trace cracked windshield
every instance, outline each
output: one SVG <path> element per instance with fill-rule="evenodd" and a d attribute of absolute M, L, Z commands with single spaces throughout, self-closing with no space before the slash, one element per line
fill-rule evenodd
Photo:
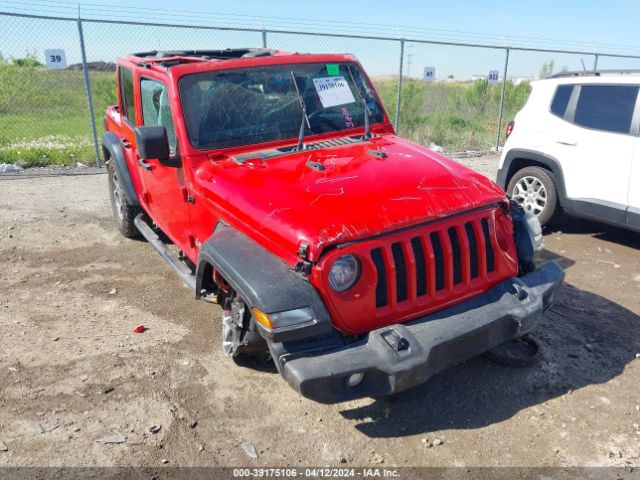
<path fill-rule="evenodd" d="M 284 65 L 193 74 L 183 77 L 179 82 L 180 95 L 183 102 L 184 117 L 190 141 L 194 147 L 203 150 L 224 148 L 280 140 L 297 138 L 302 125 L 306 136 L 353 129 L 365 126 L 365 102 L 369 111 L 369 120 L 372 125 L 383 121 L 383 113 L 371 86 L 360 68 L 354 64 L 313 64 Z"/>

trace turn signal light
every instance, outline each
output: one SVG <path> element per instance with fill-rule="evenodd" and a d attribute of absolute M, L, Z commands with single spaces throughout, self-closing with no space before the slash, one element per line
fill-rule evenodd
<path fill-rule="evenodd" d="M 256 321 L 262 325 L 264 327 L 270 330 L 274 327 L 273 326 L 271 319 L 268 314 L 265 313 L 261 311 L 257 308 L 253 308 L 252 311 L 254 317 Z"/>
<path fill-rule="evenodd" d="M 297 309 L 279 312 L 268 314 L 263 312 L 257 308 L 252 308 L 252 313 L 256 321 L 263 327 L 271 332 L 291 328 L 298 328 L 311 325 L 316 323 L 314 315 L 310 308 L 306 307 Z"/>

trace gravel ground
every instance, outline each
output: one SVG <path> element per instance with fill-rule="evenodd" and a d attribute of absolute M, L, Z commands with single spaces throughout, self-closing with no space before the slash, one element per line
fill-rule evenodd
<path fill-rule="evenodd" d="M 146 243 L 121 238 L 112 220 L 103 168 L 32 169 L 0 178 L 0 466 L 576 466 L 640 466 L 640 266 L 639 235 L 588 222 L 565 220 L 545 234 L 545 257 L 557 259 L 567 271 L 566 286 L 535 334 L 544 346 L 544 360 L 528 370 L 504 367 L 479 357 L 434 377 L 422 386 L 386 399 L 366 399 L 328 406 L 307 401 L 289 388 L 267 361 L 239 367 L 222 356 L 219 346 L 220 308 L 197 301 Z M 460 161 L 495 179 L 496 155 Z M 242 446 L 246 441 L 254 445 L 258 459 L 251 458 Z M 131 332 L 141 323 L 149 329 L 140 335 Z"/>

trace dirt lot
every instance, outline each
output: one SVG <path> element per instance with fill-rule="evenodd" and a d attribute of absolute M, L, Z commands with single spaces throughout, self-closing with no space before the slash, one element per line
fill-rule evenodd
<path fill-rule="evenodd" d="M 640 263 L 640 236 L 612 228 L 574 220 L 546 233 L 547 257 L 559 259 L 568 276 L 556 305 L 535 332 L 545 347 L 544 361 L 535 368 L 519 369 L 500 366 L 480 357 L 437 376 L 424 385 L 388 399 L 367 399 L 329 406 L 312 403 L 293 392 L 268 363 L 255 363 L 252 368 L 237 366 L 222 356 L 219 345 L 220 308 L 196 300 L 147 244 L 122 238 L 112 222 L 104 169 L 78 169 L 37 169 L 0 179 L 0 440 L 8 449 L 0 452 L 0 466 L 311 466 L 315 465 L 392 466 L 640 466 Z M 494 178 L 496 158 L 485 157 L 462 161 Z M 252 460 L 242 448 L 243 441 L 254 444 L 260 458 Z M 121 435 L 125 443 L 105 444 L 97 440 Z M 142 334 L 130 333 L 140 323 L 150 328 Z M 442 440 L 442 445 L 427 447 L 423 440 Z M 160 426 L 158 433 L 150 433 L 151 426 Z"/>

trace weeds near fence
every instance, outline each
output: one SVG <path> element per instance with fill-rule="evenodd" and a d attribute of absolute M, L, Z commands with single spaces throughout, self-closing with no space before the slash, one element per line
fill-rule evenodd
<path fill-rule="evenodd" d="M 94 155 L 82 70 L 49 70 L 34 62 L 4 62 L 0 63 L 0 163 L 14 163 L 19 160 L 29 165 L 66 164 L 82 161 L 93 161 Z M 96 107 L 96 122 L 100 126 L 106 106 L 116 102 L 115 74 L 106 72 L 91 72 L 92 93 Z"/>
<path fill-rule="evenodd" d="M 401 113 L 401 135 L 428 147 L 433 143 L 441 147 L 448 152 L 457 152 L 467 150 L 489 150 L 495 146 L 498 115 L 502 84 L 491 85 L 485 80 L 477 80 L 473 82 L 445 82 L 429 83 L 418 80 L 405 79 L 402 88 Z M 531 90 L 530 84 L 526 81 L 517 85 L 507 80 L 503 118 L 505 125 L 525 103 Z M 396 106 L 397 79 L 374 81 L 387 111 L 394 113 Z"/>

